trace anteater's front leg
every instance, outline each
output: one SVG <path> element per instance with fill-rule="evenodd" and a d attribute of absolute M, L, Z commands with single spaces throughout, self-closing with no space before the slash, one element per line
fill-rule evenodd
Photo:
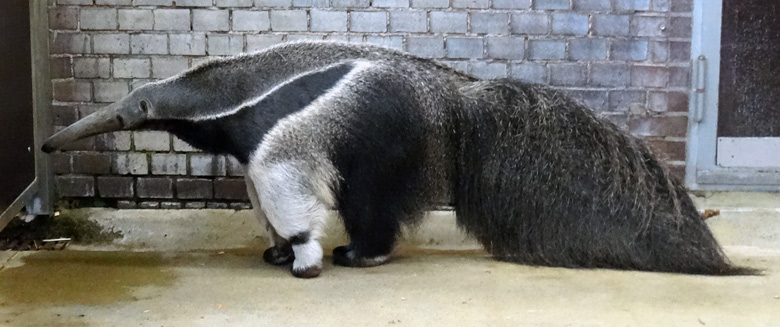
<path fill-rule="evenodd" d="M 291 243 L 277 234 L 275 229 L 269 222 L 260 202 L 256 188 L 250 177 L 246 176 L 247 191 L 256 217 L 269 233 L 270 245 L 263 253 L 263 259 L 268 263 L 275 265 L 283 265 L 293 262 L 294 256 Z"/>
<path fill-rule="evenodd" d="M 259 204 L 269 223 L 278 236 L 274 246 L 265 252 L 264 257 L 268 262 L 269 257 L 285 256 L 285 248 L 281 247 L 279 243 L 290 244 L 294 257 L 292 272 L 294 276 L 302 278 L 311 278 L 316 277 L 321 273 L 322 267 L 323 250 L 319 243 L 323 222 L 327 214 L 327 206 L 320 200 L 312 187 L 310 170 L 303 164 L 290 162 L 276 163 L 255 162 L 251 164 L 247 170 L 249 185 L 253 185 Z"/>

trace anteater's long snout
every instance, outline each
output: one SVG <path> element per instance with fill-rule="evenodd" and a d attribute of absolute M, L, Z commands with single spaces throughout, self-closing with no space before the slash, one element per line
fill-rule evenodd
<path fill-rule="evenodd" d="M 144 113 L 134 110 L 124 110 L 117 104 L 113 104 L 83 118 L 75 123 L 56 133 L 47 140 L 42 146 L 42 150 L 47 153 L 53 152 L 69 143 L 86 137 L 130 128 L 139 124 L 146 117 L 141 117 Z"/>

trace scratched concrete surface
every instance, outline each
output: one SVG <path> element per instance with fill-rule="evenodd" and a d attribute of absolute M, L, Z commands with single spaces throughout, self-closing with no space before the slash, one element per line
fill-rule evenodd
<path fill-rule="evenodd" d="M 147 247 L 142 250 L 83 245 L 59 252 L 0 252 L 0 326 L 396 326 L 780 326 L 780 209 L 772 196 L 757 204 L 755 195 L 742 195 L 742 203 L 733 197 L 712 196 L 696 199 L 700 209 L 721 209 L 721 214 L 707 221 L 735 263 L 763 269 L 763 276 L 716 277 L 606 270 L 580 270 L 524 266 L 494 261 L 479 250 L 473 250 L 451 231 L 438 235 L 423 235 L 398 251 L 391 262 L 379 267 L 358 269 L 335 267 L 327 261 L 323 276 L 312 281 L 292 278 L 287 267 L 273 267 L 262 262 L 260 244 L 238 248 L 160 251 Z"/>

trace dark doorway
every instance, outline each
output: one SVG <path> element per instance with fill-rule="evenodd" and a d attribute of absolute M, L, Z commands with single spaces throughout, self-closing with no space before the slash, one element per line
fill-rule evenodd
<path fill-rule="evenodd" d="M 35 179 L 34 139 L 31 53 L 29 0 L 1 0 L 0 5 L 0 193 L 0 212 L 4 211 Z"/>

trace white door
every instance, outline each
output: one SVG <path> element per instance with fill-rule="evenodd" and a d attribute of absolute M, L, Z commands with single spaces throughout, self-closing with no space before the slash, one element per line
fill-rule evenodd
<path fill-rule="evenodd" d="M 694 25 L 692 51 L 693 63 L 693 85 L 689 129 L 688 164 L 685 181 L 692 189 L 715 190 L 780 190 L 780 0 L 696 0 L 694 8 Z"/>

